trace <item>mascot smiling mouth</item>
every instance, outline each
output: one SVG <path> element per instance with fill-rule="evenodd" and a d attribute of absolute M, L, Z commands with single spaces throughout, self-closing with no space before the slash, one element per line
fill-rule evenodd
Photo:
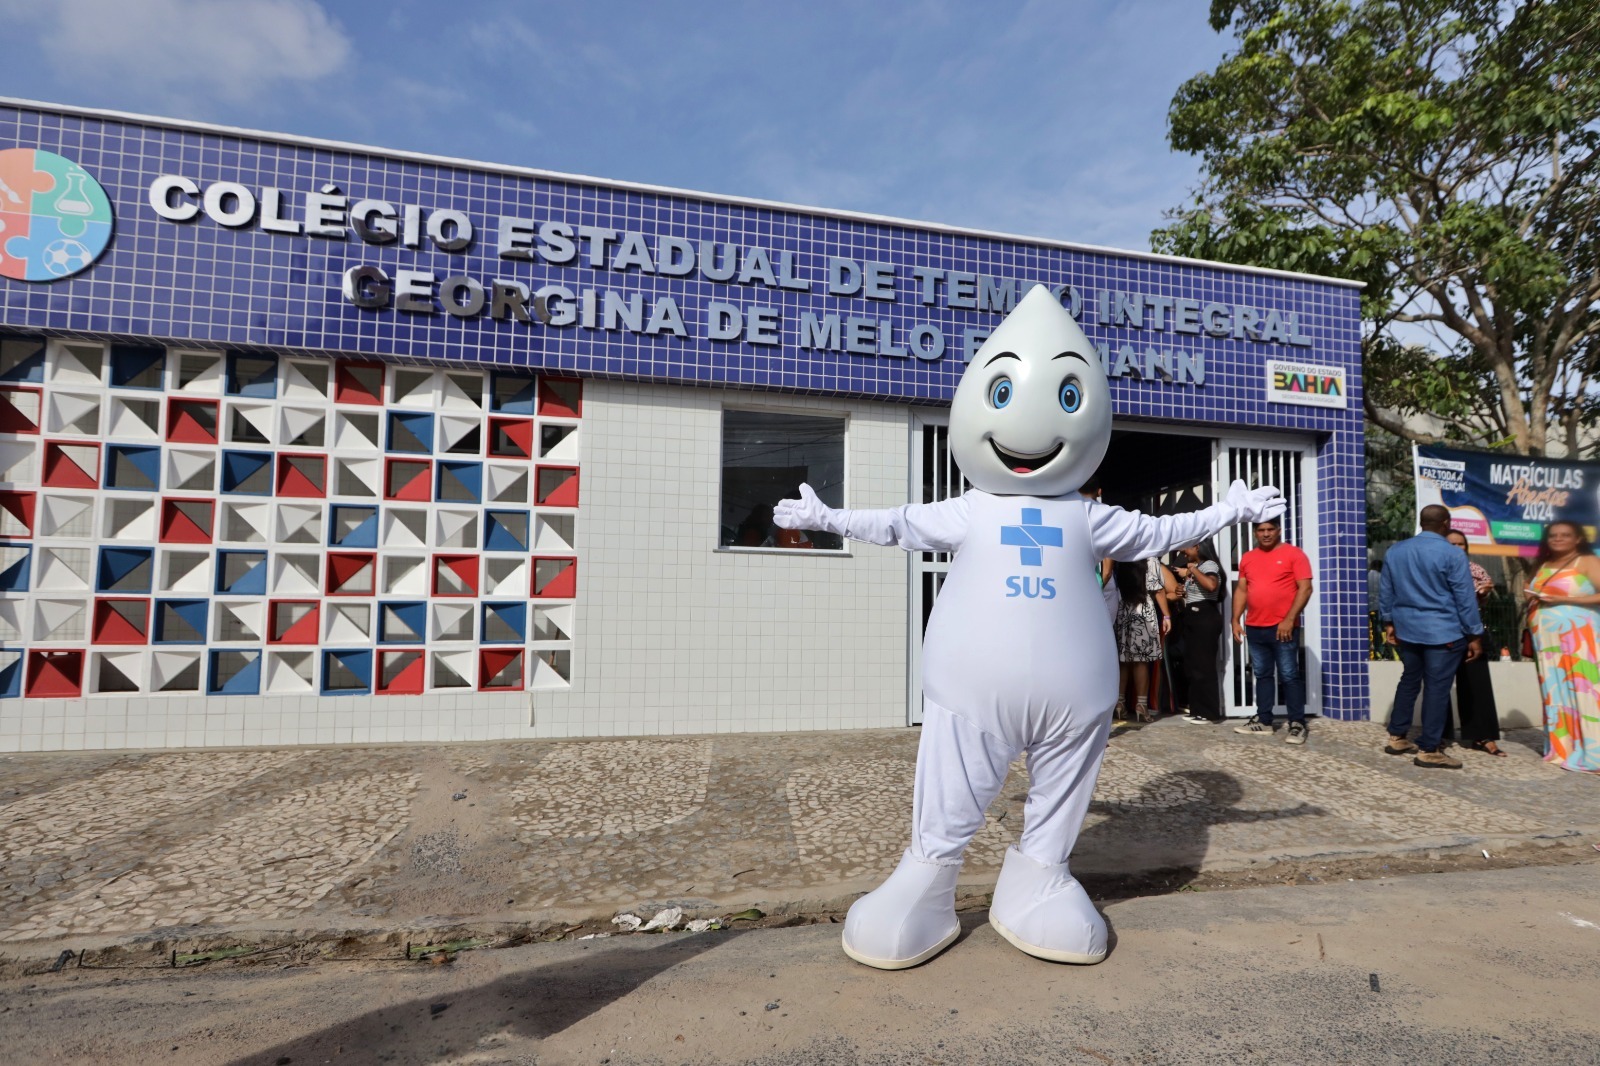
<path fill-rule="evenodd" d="M 1047 452 L 1031 455 L 1009 451 L 1000 447 L 991 437 L 989 442 L 993 450 L 1004 465 L 1014 473 L 1029 474 L 1048 465 L 1061 451 L 1064 445 L 1058 442 L 1055 447 Z"/>

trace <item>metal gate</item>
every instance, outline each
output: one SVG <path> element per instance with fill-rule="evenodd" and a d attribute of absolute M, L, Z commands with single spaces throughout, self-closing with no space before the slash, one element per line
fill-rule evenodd
<path fill-rule="evenodd" d="M 1253 488 L 1272 484 L 1282 491 L 1288 506 L 1282 521 L 1282 541 L 1299 547 L 1315 562 L 1319 556 L 1315 515 L 1315 452 L 1310 444 L 1267 442 L 1239 439 L 1218 439 L 1213 446 L 1215 489 L 1220 498 L 1235 479 L 1243 479 Z M 1232 648 L 1224 672 L 1224 713 L 1234 716 L 1250 716 L 1255 710 L 1255 688 L 1246 644 L 1230 641 Z M 1315 593 L 1303 616 L 1302 675 L 1306 680 L 1307 713 L 1321 713 L 1321 623 Z M 1240 556 L 1254 546 L 1253 528 L 1246 522 L 1220 532 L 1217 547 L 1229 574 L 1229 598 L 1224 605 L 1225 619 L 1232 619 L 1232 591 L 1237 588 Z"/>
<path fill-rule="evenodd" d="M 932 503 L 959 496 L 970 487 L 951 457 L 948 442 L 948 411 L 912 412 L 911 429 L 910 499 L 918 503 Z M 910 572 L 908 722 L 919 725 L 922 720 L 921 654 L 923 637 L 929 616 L 950 564 L 951 552 L 913 552 L 908 555 Z"/>
<path fill-rule="evenodd" d="M 1213 458 L 1211 500 L 1222 498 L 1234 479 L 1243 479 L 1253 487 L 1271 483 L 1281 489 L 1289 505 L 1283 520 L 1283 539 L 1301 548 L 1314 562 L 1319 555 L 1315 522 L 1315 453 L 1311 444 L 1291 441 L 1238 438 L 1217 439 L 1190 430 L 1162 429 L 1161 434 L 1204 437 L 1210 445 Z M 948 445 L 948 411 L 914 411 L 911 421 L 910 499 L 929 504 L 958 496 L 971 487 L 951 458 Z M 923 632 L 951 561 L 950 552 L 914 552 L 909 555 L 909 585 L 908 722 L 920 725 L 922 718 L 921 660 Z M 1234 645 L 1223 669 L 1224 713 L 1235 716 L 1254 714 L 1254 688 L 1244 644 Z M 1303 661 L 1308 713 L 1319 713 L 1321 705 L 1320 614 L 1314 599 L 1304 615 Z M 1216 544 L 1229 573 L 1230 598 L 1222 604 L 1226 619 L 1231 617 L 1231 589 L 1237 586 L 1239 557 L 1254 544 L 1251 526 L 1246 523 L 1221 531 Z"/>

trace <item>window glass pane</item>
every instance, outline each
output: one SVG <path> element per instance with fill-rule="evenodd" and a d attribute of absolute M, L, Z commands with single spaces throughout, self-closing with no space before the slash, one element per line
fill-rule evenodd
<path fill-rule="evenodd" d="M 841 536 L 821 531 L 787 531 L 778 529 L 772 521 L 772 507 L 783 498 L 797 498 L 799 484 L 808 482 L 824 503 L 835 508 L 843 506 L 845 419 L 730 410 L 723 414 L 722 485 L 719 545 L 724 546 L 838 550 L 844 547 Z"/>

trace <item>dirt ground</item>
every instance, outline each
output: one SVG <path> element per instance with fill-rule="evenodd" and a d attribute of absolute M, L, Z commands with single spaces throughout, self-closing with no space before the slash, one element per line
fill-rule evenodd
<path fill-rule="evenodd" d="M 1600 1063 L 1600 861 L 1565 865 L 1307 882 L 1223 891 L 1189 891 L 1108 902 L 1114 949 L 1105 964 L 1087 968 L 1049 964 L 1020 955 L 993 934 L 980 910 L 967 913 L 963 938 L 941 957 L 916 970 L 885 974 L 852 964 L 838 951 L 838 925 L 566 941 L 411 961 L 368 957 L 308 963 L 261 956 L 182 969 L 78 967 L 0 982 L 0 1031 L 5 1061 L 212 1064 L 395 1063 L 495 1064 L 792 1063 L 1506 1063 Z"/>

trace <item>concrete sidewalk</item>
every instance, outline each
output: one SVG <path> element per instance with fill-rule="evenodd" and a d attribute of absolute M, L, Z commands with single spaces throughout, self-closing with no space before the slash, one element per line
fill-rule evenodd
<path fill-rule="evenodd" d="M 424 930 L 452 923 L 605 923 L 616 911 L 674 903 L 707 915 L 756 906 L 778 911 L 840 906 L 890 872 L 906 843 L 917 732 L 907 730 L 516 742 L 438 746 L 0 756 L 0 936 L 7 954 L 102 946 L 133 937 L 179 939 L 255 929 L 309 932 Z M 1087 881 L 1173 870 L 1175 877 L 1296 860 L 1353 858 L 1600 839 L 1600 779 L 1543 765 L 1537 732 L 1512 733 L 1503 760 L 1465 751 L 1463 771 L 1426 770 L 1380 752 L 1384 729 L 1373 723 L 1316 722 L 1306 748 L 1169 719 L 1114 737 L 1073 866 Z M 976 893 L 991 888 L 1005 848 L 1019 831 L 1026 776 L 1016 768 L 969 852 L 962 883 Z"/>

